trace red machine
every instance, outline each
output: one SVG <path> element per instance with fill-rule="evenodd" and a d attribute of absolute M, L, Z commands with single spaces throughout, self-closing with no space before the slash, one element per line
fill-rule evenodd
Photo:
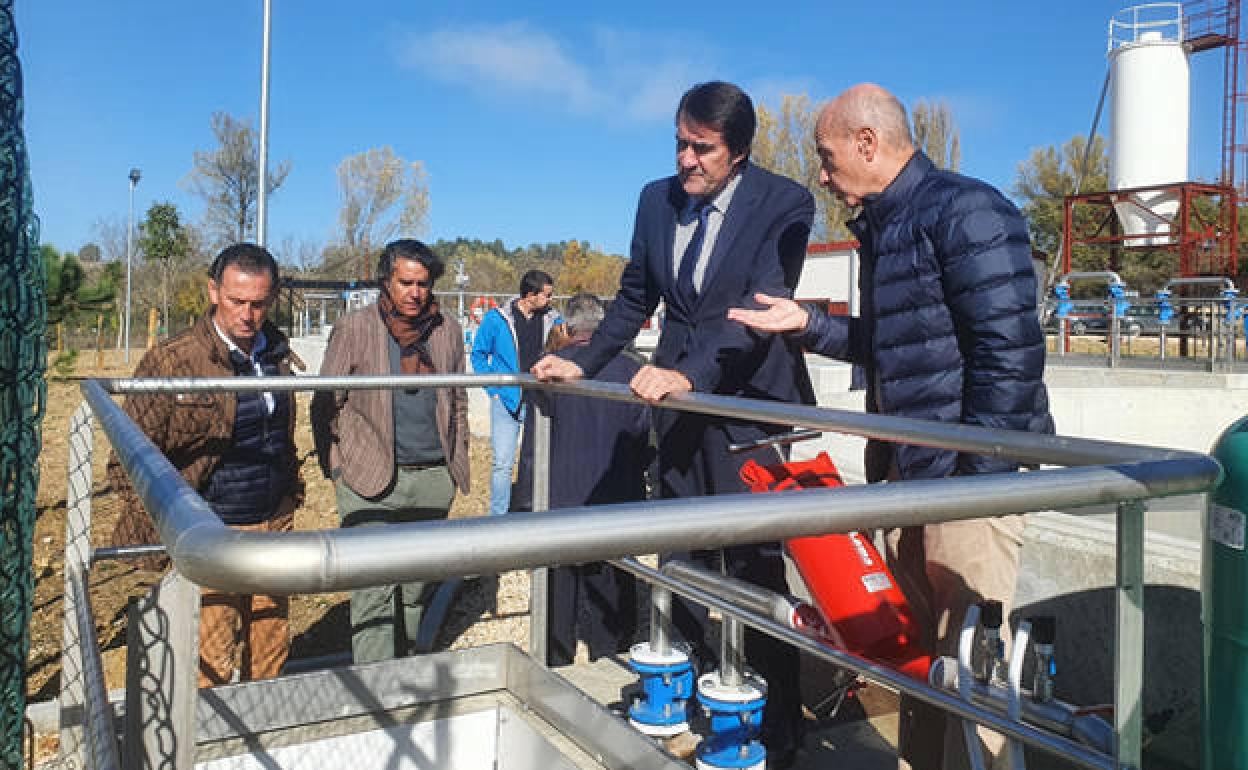
<path fill-rule="evenodd" d="M 848 651 L 926 682 L 932 658 L 920 645 L 920 630 L 905 597 L 871 540 L 857 532 L 792 539 L 785 544 L 795 562 L 816 606 L 823 615 L 831 642 Z M 813 460 L 764 466 L 750 460 L 742 467 L 740 475 L 752 492 L 843 486 L 838 470 L 827 454 L 822 452 Z"/>

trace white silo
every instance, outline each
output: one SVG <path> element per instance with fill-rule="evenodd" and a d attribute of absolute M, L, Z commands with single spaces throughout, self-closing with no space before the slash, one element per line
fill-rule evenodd
<path fill-rule="evenodd" d="M 1109 147 L 1109 191 L 1188 182 L 1189 88 L 1189 63 L 1183 44 L 1182 3 L 1149 4 L 1123 9 L 1110 21 L 1109 52 L 1111 87 L 1111 125 Z M 1132 235 L 1170 233 L 1170 221 L 1176 216 L 1179 203 L 1177 195 L 1166 193 L 1141 193 L 1114 205 L 1125 234 Z M 1165 237 L 1128 241 L 1134 245 L 1161 245 L 1170 241 Z"/>

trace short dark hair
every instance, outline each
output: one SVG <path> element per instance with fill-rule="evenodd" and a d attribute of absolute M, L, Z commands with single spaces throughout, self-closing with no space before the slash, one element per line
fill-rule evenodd
<path fill-rule="evenodd" d="M 445 263 L 424 243 L 415 239 L 398 239 L 387 244 L 379 257 L 377 269 L 377 274 L 379 282 L 385 282 L 392 276 L 395 259 L 406 259 L 418 262 L 428 271 L 431 284 L 436 282 L 445 272 Z"/>
<path fill-rule="evenodd" d="M 550 275 L 543 271 L 535 269 L 528 271 L 522 276 L 519 287 L 519 296 L 522 298 L 532 294 L 540 293 L 547 286 L 553 286 L 554 282 Z"/>
<path fill-rule="evenodd" d="M 223 249 L 212 262 L 208 272 L 210 279 L 218 285 L 222 282 L 224 272 L 229 266 L 234 266 L 246 273 L 253 274 L 268 272 L 270 276 L 273 290 L 276 291 L 279 281 L 279 270 L 276 260 L 265 248 L 253 243 L 244 242 L 234 244 Z"/>
<path fill-rule="evenodd" d="M 567 302 L 564 308 L 563 316 L 566 324 L 575 333 L 592 332 L 604 318 L 605 313 L 602 301 L 592 293 L 582 292 L 574 295 Z"/>
<path fill-rule="evenodd" d="M 682 96 L 676 114 L 677 123 L 684 117 L 696 124 L 710 128 L 722 134 L 732 155 L 742 154 L 748 158 L 756 126 L 756 114 L 750 97 L 736 85 L 721 81 L 712 81 L 695 85 Z"/>

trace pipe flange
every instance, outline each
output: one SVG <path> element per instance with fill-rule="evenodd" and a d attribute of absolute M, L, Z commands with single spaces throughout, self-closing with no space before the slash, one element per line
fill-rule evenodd
<path fill-rule="evenodd" d="M 687 721 L 668 724 L 660 724 L 638 721 L 630 716 L 629 723 L 631 727 L 644 735 L 654 738 L 670 738 L 690 731 L 690 726 Z"/>
<path fill-rule="evenodd" d="M 671 667 L 687 664 L 691 661 L 687 649 L 682 643 L 673 643 L 666 653 L 657 652 L 651 648 L 651 644 L 647 641 L 635 644 L 630 648 L 629 656 L 632 663 L 650 667 Z"/>
<path fill-rule="evenodd" d="M 710 699 L 728 704 L 743 704 L 765 699 L 767 694 L 767 682 L 753 672 L 745 672 L 741 683 L 736 685 L 726 685 L 722 683 L 719 670 L 702 675 L 698 680 L 698 692 L 700 698 Z"/>

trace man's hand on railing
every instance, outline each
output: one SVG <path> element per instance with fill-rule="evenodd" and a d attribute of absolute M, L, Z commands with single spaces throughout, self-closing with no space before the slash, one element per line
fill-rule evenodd
<path fill-rule="evenodd" d="M 693 388 L 689 380 L 680 371 L 648 365 L 642 367 L 630 382 L 630 387 L 636 395 L 652 403 L 656 403 L 669 395 L 690 392 Z"/>
<path fill-rule="evenodd" d="M 546 355 L 533 366 L 530 371 L 537 379 L 544 382 L 581 379 L 585 374 L 580 366 L 573 362 L 555 355 Z"/>

